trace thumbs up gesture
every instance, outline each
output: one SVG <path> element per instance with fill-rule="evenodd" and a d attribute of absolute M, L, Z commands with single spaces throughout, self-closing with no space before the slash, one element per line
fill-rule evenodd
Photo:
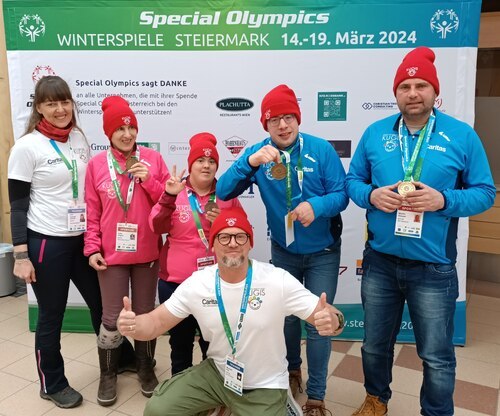
<path fill-rule="evenodd" d="M 325 291 L 321 295 L 316 308 L 316 312 L 314 314 L 314 324 L 319 334 L 323 336 L 339 335 L 342 332 L 343 328 L 339 319 L 339 315 L 343 315 L 338 309 L 327 303 L 327 299 Z"/>
<path fill-rule="evenodd" d="M 134 336 L 136 329 L 136 314 L 132 311 L 130 299 L 126 295 L 123 299 L 123 308 L 119 315 L 117 322 L 117 327 L 120 333 L 124 336 Z"/>

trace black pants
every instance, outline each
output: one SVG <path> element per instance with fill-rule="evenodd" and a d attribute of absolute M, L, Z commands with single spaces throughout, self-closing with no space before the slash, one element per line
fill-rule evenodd
<path fill-rule="evenodd" d="M 74 237 L 55 237 L 43 235 L 30 231 L 28 235 L 28 247 L 29 255 L 35 269 L 36 281 L 32 285 L 38 304 L 38 319 L 35 338 L 35 350 L 38 374 L 40 378 L 41 390 L 49 394 L 56 393 L 69 385 L 64 373 L 64 361 L 60 351 L 61 347 L 60 342 L 62 324 L 66 307 L 70 283 L 71 280 L 79 291 L 90 309 L 92 323 L 95 333 L 98 335 L 102 312 L 101 296 L 96 272 L 88 264 L 88 260 L 83 254 L 83 235 Z"/>
<path fill-rule="evenodd" d="M 171 354 L 172 376 L 192 366 L 193 364 L 193 352 L 194 340 L 197 329 L 200 333 L 199 343 L 202 353 L 203 359 L 205 359 L 209 343 L 203 339 L 198 323 L 194 317 L 191 315 L 169 330 L 170 338 Z M 158 284 L 159 301 L 162 303 L 169 299 L 179 285 L 178 283 L 169 282 L 159 279 Z"/>

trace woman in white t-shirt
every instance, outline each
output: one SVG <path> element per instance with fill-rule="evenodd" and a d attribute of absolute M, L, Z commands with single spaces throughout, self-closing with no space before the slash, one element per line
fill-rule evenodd
<path fill-rule="evenodd" d="M 71 280 L 78 289 L 89 308 L 94 331 L 98 334 L 102 314 L 101 297 L 96 272 L 88 265 L 88 260 L 83 254 L 83 233 L 86 228 L 87 211 L 84 202 L 84 179 L 89 158 L 89 145 L 75 118 L 75 105 L 68 84 L 58 76 L 48 76 L 41 79 L 36 85 L 32 110 L 24 135 L 17 140 L 11 151 L 8 168 L 8 182 L 11 207 L 11 225 L 14 248 L 14 274 L 32 286 L 38 305 L 38 317 L 35 339 L 37 368 L 40 379 L 40 396 L 63 408 L 77 407 L 82 401 L 82 395 L 70 386 L 64 372 L 64 361 L 60 351 L 60 336 Z"/>

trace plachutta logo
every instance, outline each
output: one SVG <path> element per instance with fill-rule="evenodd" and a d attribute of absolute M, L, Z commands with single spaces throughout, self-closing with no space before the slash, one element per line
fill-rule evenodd
<path fill-rule="evenodd" d="M 252 101 L 244 98 L 225 98 L 217 101 L 216 106 L 221 110 L 234 112 L 245 111 L 251 109 L 254 105 Z"/>
<path fill-rule="evenodd" d="M 37 14 L 32 15 L 26 14 L 21 19 L 19 24 L 19 28 L 20 34 L 28 38 L 28 41 L 34 43 L 39 36 L 44 36 L 45 32 L 45 24 L 41 17 Z"/>

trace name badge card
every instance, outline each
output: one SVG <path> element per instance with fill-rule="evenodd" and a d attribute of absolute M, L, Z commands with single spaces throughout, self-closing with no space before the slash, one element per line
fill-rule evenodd
<path fill-rule="evenodd" d="M 398 236 L 417 238 L 421 238 L 423 222 L 424 213 L 412 210 L 411 206 L 407 205 L 403 205 L 397 210 L 396 219 L 395 232 L 394 234 Z"/>
<path fill-rule="evenodd" d="M 293 243 L 294 241 L 294 222 L 292 219 L 290 212 L 289 212 L 285 215 L 284 219 L 286 236 L 286 245 L 287 247 Z"/>
<path fill-rule="evenodd" d="M 129 223 L 117 223 L 116 236 L 116 251 L 123 252 L 137 252 L 137 241 L 138 225 Z"/>
<path fill-rule="evenodd" d="M 215 256 L 206 256 L 208 257 L 197 258 L 197 270 L 203 270 L 204 268 L 215 264 Z"/>
<path fill-rule="evenodd" d="M 224 386 L 230 390 L 241 396 L 242 396 L 243 392 L 244 364 L 235 360 L 232 356 L 227 356 L 226 359 L 225 371 L 224 382 Z"/>
<path fill-rule="evenodd" d="M 68 231 L 86 231 L 87 225 L 86 203 L 71 203 L 68 207 L 67 215 L 68 223 L 67 221 L 68 227 Z"/>

